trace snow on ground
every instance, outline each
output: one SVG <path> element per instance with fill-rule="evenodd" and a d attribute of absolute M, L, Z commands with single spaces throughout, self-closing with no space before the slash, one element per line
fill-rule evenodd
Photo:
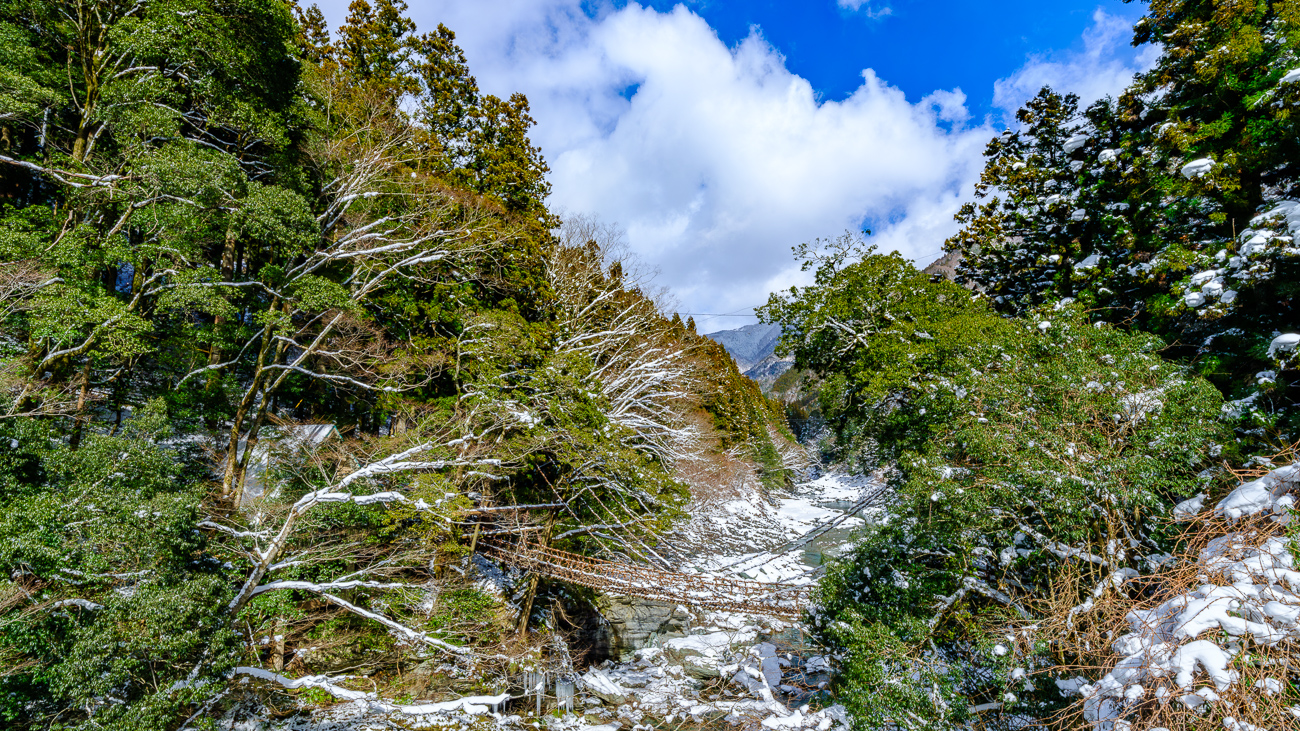
<path fill-rule="evenodd" d="M 1133 610 L 1127 617 L 1131 630 L 1114 641 L 1113 649 L 1120 657 L 1110 672 L 1096 684 L 1080 684 L 1076 692 L 1085 699 L 1085 717 L 1095 731 L 1130 728 L 1129 720 L 1154 698 L 1204 712 L 1249 712 L 1276 695 L 1279 706 L 1290 702 L 1283 691 L 1294 679 L 1294 665 L 1269 655 L 1286 657 L 1300 639 L 1300 571 L 1296 571 L 1295 540 L 1285 529 L 1294 519 L 1292 510 L 1300 493 L 1300 467 L 1300 463 L 1275 469 L 1258 479 L 1244 483 L 1217 504 L 1213 514 L 1235 528 L 1210 541 L 1198 557 L 1196 583 L 1151 609 Z M 1227 723 L 1227 729 L 1256 729 L 1250 724 Z M 1286 712 L 1300 719 L 1300 706 L 1291 705 Z"/>
<path fill-rule="evenodd" d="M 812 572 L 829 556 L 840 556 L 849 546 L 847 539 L 852 531 L 865 525 L 881 509 L 862 505 L 878 492 L 881 484 L 870 477 L 833 472 L 796 485 L 787 493 L 765 498 L 755 487 L 739 498 L 691 507 L 692 519 L 681 532 L 689 554 L 699 556 L 688 568 L 701 572 L 737 576 L 765 582 L 809 583 L 813 580 Z"/>
<path fill-rule="evenodd" d="M 288 719 L 273 720 L 253 709 L 248 718 L 232 717 L 222 719 L 219 727 L 247 731 L 373 731 L 402 728 L 498 729 L 524 731 L 544 727 L 552 731 L 651 731 L 653 721 L 677 725 L 710 722 L 795 731 L 848 731 L 842 706 L 821 707 L 821 692 L 830 681 L 826 659 L 800 651 L 797 627 L 793 623 L 730 612 L 702 612 L 696 634 L 664 640 L 659 646 L 640 649 L 629 662 L 607 662 L 591 668 L 577 678 L 574 710 L 532 717 L 533 700 L 526 698 L 518 705 L 497 706 L 502 697 L 469 699 L 479 702 L 420 703 L 397 707 L 360 692 L 352 700 Z"/>

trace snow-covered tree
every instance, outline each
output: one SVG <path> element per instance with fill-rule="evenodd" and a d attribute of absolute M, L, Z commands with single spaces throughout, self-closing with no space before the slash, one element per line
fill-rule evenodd
<path fill-rule="evenodd" d="M 558 334 L 557 355 L 580 355 L 592 361 L 591 384 L 611 406 L 607 414 L 611 421 L 628 431 L 632 443 L 671 463 L 697 449 L 698 434 L 685 418 L 689 398 L 695 389 L 688 345 L 677 335 L 655 301 L 643 289 L 653 285 L 647 273 L 636 271 L 636 261 L 620 250 L 617 231 L 593 232 L 591 222 L 575 217 L 561 231 L 561 238 L 547 262 L 548 281 L 555 296 Z"/>
<path fill-rule="evenodd" d="M 1059 653 L 1061 637 L 1075 637 L 1093 624 L 1092 607 L 1126 578 L 1155 572 L 1174 545 L 1175 533 L 1163 525 L 1174 505 L 1213 485 L 1215 472 L 1208 469 L 1225 439 L 1218 417 L 1222 398 L 1209 383 L 1158 357 L 1163 345 L 1155 336 L 1090 324 L 1079 306 L 1030 310 L 1026 319 L 1003 320 L 969 292 L 948 282 L 933 282 L 897 256 L 871 255 L 851 263 L 839 248 L 821 258 L 816 284 L 772 301 L 763 314 L 786 327 L 785 347 L 820 378 L 822 402 L 843 447 L 866 468 L 885 468 L 895 495 L 884 522 L 863 534 L 851 557 L 834 567 L 820 585 L 820 603 L 810 618 L 821 639 L 844 654 L 839 693 L 863 727 L 876 727 L 908 714 L 917 722 L 964 723 L 1008 728 L 1055 713 L 1066 704 L 1054 683 L 1074 660 Z M 1046 621 L 1055 616 L 1067 617 L 1060 628 Z"/>
<path fill-rule="evenodd" d="M 1135 29 L 1135 43 L 1160 43 L 1163 49 L 1153 69 L 1140 75 L 1118 99 L 1105 99 L 1078 115 L 1067 98 L 1046 89 L 1019 113 L 1020 126 L 990 143 L 986 170 L 976 194 L 988 202 L 966 207 L 959 217 L 965 228 L 947 246 L 964 255 L 962 274 L 985 289 L 1003 310 L 1014 313 L 1037 303 L 1076 299 L 1090 309 L 1093 318 L 1154 331 L 1171 342 L 1167 355 L 1193 364 L 1237 404 L 1233 412 L 1257 438 L 1294 430 L 1296 372 L 1290 360 L 1276 358 L 1275 338 L 1295 331 L 1296 268 L 1300 261 L 1290 230 L 1298 155 L 1292 110 L 1297 94 L 1293 74 L 1300 37 L 1295 11 L 1290 2 L 1242 3 L 1154 3 Z"/>

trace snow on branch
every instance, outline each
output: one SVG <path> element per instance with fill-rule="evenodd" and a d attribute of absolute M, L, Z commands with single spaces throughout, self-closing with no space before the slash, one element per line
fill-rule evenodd
<path fill-rule="evenodd" d="M 197 523 L 197 527 L 215 530 L 237 538 L 266 538 L 269 534 L 269 530 L 255 531 L 242 531 L 216 523 L 210 520 L 204 520 Z"/>
<path fill-rule="evenodd" d="M 1011 519 L 1016 525 L 1020 531 L 1031 537 L 1047 550 L 1060 558 L 1065 559 L 1077 558 L 1112 569 L 1112 561 L 1092 553 L 1086 549 L 1073 547 L 1050 539 L 1007 512 L 993 508 L 990 513 L 997 516 Z"/>
<path fill-rule="evenodd" d="M 0 162 L 27 169 L 52 178 L 62 184 L 73 188 L 109 187 L 116 182 L 127 179 L 121 175 L 106 175 L 100 176 L 44 167 L 33 163 L 15 159 L 4 155 L 0 155 Z"/>
<path fill-rule="evenodd" d="M 403 388 L 372 385 L 351 377 L 328 373 L 316 372 L 296 365 L 268 365 L 263 368 L 267 371 L 273 371 L 278 370 L 295 372 L 312 378 L 335 383 L 355 386 L 364 390 L 392 393 L 399 393 L 416 388 L 420 384 L 415 384 Z"/>
<path fill-rule="evenodd" d="M 1099 582 L 1084 602 L 1070 609 L 1067 615 L 1066 624 L 1068 628 L 1073 629 L 1075 617 L 1081 614 L 1091 611 L 1096 605 L 1097 600 L 1101 598 L 1107 590 L 1120 588 L 1126 580 L 1138 577 L 1140 572 L 1130 568 L 1123 568 L 1112 572 Z"/>
<path fill-rule="evenodd" d="M 329 589 L 328 584 L 289 584 L 281 582 L 263 583 L 267 574 L 276 565 L 295 532 L 303 515 L 316 506 L 329 503 L 349 503 L 360 505 L 400 503 L 412 506 L 418 511 L 437 515 L 431 507 L 421 499 L 413 501 L 401 492 L 391 490 L 368 494 L 357 494 L 350 488 L 361 481 L 398 473 L 436 470 L 460 466 L 501 466 L 501 460 L 489 459 L 477 460 L 460 458 L 447 460 L 419 461 L 412 458 L 432 450 L 437 446 L 434 442 L 424 442 L 361 467 L 332 484 L 305 494 L 290 506 L 278 530 L 272 536 L 269 530 L 253 532 L 225 531 L 234 535 L 262 540 L 270 538 L 269 544 L 254 549 L 252 567 L 241 589 L 227 606 L 232 615 L 237 615 L 254 596 L 274 588 L 292 588 L 310 591 Z M 206 526 L 216 530 L 223 530 L 219 524 L 205 520 Z M 378 615 L 363 614 L 377 621 Z M 350 583 L 348 588 L 363 585 Z"/>
<path fill-rule="evenodd" d="M 326 591 L 313 591 L 311 582 L 299 582 L 306 585 L 298 587 L 300 590 L 311 591 L 327 601 L 358 616 L 381 624 L 409 642 L 430 646 L 460 656 L 473 656 L 476 652 L 471 648 L 456 646 L 422 632 L 410 628 L 380 614 L 362 608 Z"/>
<path fill-rule="evenodd" d="M 76 606 L 91 611 L 101 610 L 103 606 L 85 599 L 79 598 L 73 598 L 56 601 L 52 604 L 50 608 L 57 608 L 67 606 Z"/>
<path fill-rule="evenodd" d="M 232 671 L 236 674 L 274 682 L 288 689 L 294 689 L 313 688 L 325 691 L 332 696 L 341 700 L 353 701 L 360 700 L 373 700 L 376 696 L 372 693 L 347 689 L 338 684 L 343 679 L 334 678 L 324 675 L 315 675 L 294 679 L 264 669 L 245 666 L 238 666 Z"/>
<path fill-rule="evenodd" d="M 321 583 L 292 580 L 281 580 L 258 586 L 253 592 L 254 596 L 277 590 L 301 590 L 320 594 L 329 591 L 338 591 L 359 588 L 386 589 L 408 589 L 412 587 L 408 584 L 357 580 L 325 582 Z"/>
<path fill-rule="evenodd" d="M 349 474 L 338 483 L 336 489 L 344 488 L 358 480 L 371 478 L 382 475 L 413 471 L 435 470 L 458 466 L 500 466 L 502 461 L 493 459 L 481 460 L 466 460 L 462 459 L 425 461 L 416 461 L 408 458 L 434 449 L 435 445 L 430 442 L 426 442 L 372 463 Z"/>
<path fill-rule="evenodd" d="M 245 666 L 239 666 L 233 669 L 233 674 L 272 682 L 289 689 L 315 688 L 341 700 L 367 702 L 377 710 L 389 713 L 400 713 L 406 715 L 425 715 L 458 713 L 471 715 L 496 714 L 499 707 L 511 697 L 508 693 L 492 696 L 470 696 L 447 702 L 419 704 L 399 704 L 379 699 L 375 693 L 351 690 L 339 685 L 345 678 L 335 678 L 324 675 L 316 675 L 292 678 L 264 669 Z"/>
<path fill-rule="evenodd" d="M 1008 595 L 991 586 L 982 580 L 972 576 L 967 576 L 962 579 L 963 588 L 978 593 L 1013 609 L 1024 619 L 1031 619 L 1031 614 Z"/>

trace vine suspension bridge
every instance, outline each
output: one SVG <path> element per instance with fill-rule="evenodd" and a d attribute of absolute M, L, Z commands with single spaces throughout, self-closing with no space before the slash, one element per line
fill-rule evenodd
<path fill-rule="evenodd" d="M 642 566 L 597 559 L 558 550 L 530 542 L 502 543 L 485 540 L 478 543 L 480 550 L 491 558 L 554 579 L 608 593 L 724 611 L 732 611 L 796 619 L 809 601 L 812 586 L 807 584 L 769 583 L 696 573 L 679 573 Z"/>
<path fill-rule="evenodd" d="M 488 557 L 538 575 L 612 594 L 718 610 L 796 619 L 811 600 L 815 583 L 763 582 L 713 574 L 677 572 L 648 566 L 598 559 L 548 547 L 521 537 L 512 539 L 485 537 L 471 545 Z M 887 493 L 878 485 L 862 493 L 857 500 L 833 518 L 814 524 L 811 530 L 764 554 L 729 563 L 724 568 L 749 570 L 783 553 L 804 548 L 868 508 L 881 505 Z M 558 507 L 548 504 L 535 506 L 510 506 L 480 509 L 479 514 L 510 513 L 523 508 Z M 821 569 L 815 569 L 805 576 L 820 573 Z"/>

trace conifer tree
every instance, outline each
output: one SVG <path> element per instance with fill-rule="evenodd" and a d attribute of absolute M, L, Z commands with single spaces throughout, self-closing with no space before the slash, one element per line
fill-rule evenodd
<path fill-rule="evenodd" d="M 689 494 L 674 468 L 719 444 L 708 418 L 716 415 L 726 445 L 766 459 L 767 478 L 784 478 L 773 443 L 775 413 L 718 349 L 699 359 L 700 338 L 675 328 L 612 252 L 557 240 L 546 202 L 545 161 L 527 136 L 533 124 L 525 97 L 482 95 L 449 28 L 420 36 L 400 0 L 357 0 L 335 36 L 319 11 L 274 0 L 0 0 L 0 446 L 0 726 L 19 728 L 168 729 L 209 720 L 239 701 L 232 673 L 293 685 L 293 674 L 329 676 L 357 657 L 308 653 L 321 634 L 345 633 L 347 645 L 397 678 L 418 653 L 435 652 L 466 678 L 499 659 L 501 604 L 469 584 L 417 603 L 474 544 L 464 530 L 484 506 L 508 511 L 572 549 L 667 563 L 655 538 L 671 527 Z M 467 604 L 482 611 L 445 622 Z"/>
<path fill-rule="evenodd" d="M 1103 99 L 1081 114 L 1067 109 L 1069 101 L 1046 89 L 1019 112 L 1020 130 L 1007 132 L 989 145 L 986 170 L 976 194 L 989 202 L 965 207 L 957 218 L 965 227 L 946 246 L 963 254 L 962 273 L 1010 313 L 1044 302 L 1078 299 L 1098 319 L 1154 331 L 1171 342 L 1167 355 L 1193 364 L 1238 405 L 1233 407 L 1259 435 L 1294 432 L 1297 360 L 1285 344 L 1274 348 L 1274 338 L 1295 331 L 1297 250 L 1291 241 L 1297 162 L 1293 108 L 1298 88 L 1288 79 L 1300 42 L 1294 3 L 1155 3 L 1136 27 L 1135 43 L 1162 42 L 1163 52 L 1152 70 L 1143 74 L 1117 99 Z M 1035 189 L 1029 181 L 1054 180 L 1053 190 Z M 1028 140 L 1052 147 L 1048 153 L 1024 148 Z M 1063 113 L 1044 113 L 1060 103 Z"/>

